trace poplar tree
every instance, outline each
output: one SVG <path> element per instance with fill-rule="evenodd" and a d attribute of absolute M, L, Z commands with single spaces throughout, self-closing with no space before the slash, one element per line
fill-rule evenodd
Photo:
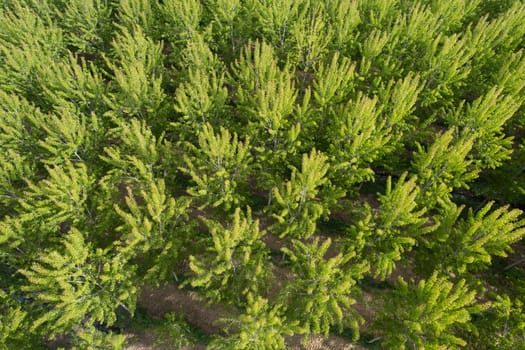
<path fill-rule="evenodd" d="M 494 168 L 500 166 L 504 160 L 509 159 L 512 152 L 512 137 L 508 137 L 503 134 L 503 127 L 508 120 L 517 112 L 521 105 L 510 96 L 505 96 L 498 87 L 492 87 L 485 95 L 480 97 L 464 109 L 458 108 L 460 112 L 456 113 L 449 117 L 450 123 L 455 126 L 458 126 L 465 134 L 469 135 L 473 134 L 477 136 L 472 148 L 472 154 L 469 156 L 475 161 L 478 168 Z"/>
<path fill-rule="evenodd" d="M 122 27 L 121 32 L 117 34 L 112 43 L 115 59 L 111 60 L 106 57 L 106 63 L 113 73 L 113 90 L 105 96 L 105 101 L 111 109 L 110 115 L 127 115 L 150 120 L 154 126 L 159 127 L 163 122 L 162 103 L 165 98 L 165 94 L 162 88 L 162 71 L 163 67 L 162 44 L 148 38 L 141 27 L 135 25 L 131 27 Z"/>
<path fill-rule="evenodd" d="M 194 0 L 192 1 L 173 1 L 162 3 L 158 3 L 156 7 L 159 12 L 159 16 L 161 20 L 161 26 L 160 36 L 175 47 L 180 48 L 189 40 L 194 38 L 199 32 L 199 22 L 202 18 L 203 7 L 199 1 Z M 173 55 L 177 55 L 177 53 L 173 51 Z"/>
<path fill-rule="evenodd" d="M 120 0 L 115 4 L 118 11 L 118 23 L 125 29 L 132 31 L 136 28 L 140 28 L 144 29 L 144 34 L 149 37 L 153 37 L 154 31 L 155 17 L 153 11 L 153 2 L 146 0 L 131 1 L 129 0 Z"/>
<path fill-rule="evenodd" d="M 80 52 L 87 54 L 96 55 L 106 47 L 111 29 L 111 6 L 107 1 L 101 0 L 90 0 L 86 1 L 70 1 L 64 4 L 57 4 L 56 13 L 61 26 L 64 30 L 66 35 L 65 40 L 68 44 Z"/>
<path fill-rule="evenodd" d="M 17 213 L 12 213 L 5 222 L 17 236 L 21 249 L 31 255 L 37 253 L 42 246 L 52 246 L 60 242 L 60 233 L 66 231 L 71 227 L 76 226 L 80 227 L 86 225 L 89 220 L 88 195 L 93 185 L 93 178 L 89 175 L 85 164 L 68 162 L 59 166 L 47 167 L 48 177 L 38 183 L 28 182 L 27 190 L 19 200 Z"/>
<path fill-rule="evenodd" d="M 0 39 L 0 51 L 3 57 L 3 63 L 0 75 L 0 83 L 3 91 L 17 94 L 37 102 L 38 107 L 50 107 L 44 104 L 40 96 L 43 90 L 42 83 L 46 81 L 47 75 L 41 74 L 43 67 L 51 67 L 60 62 L 65 52 L 62 33 L 59 27 L 51 21 L 50 11 L 43 10 L 44 14 L 40 15 L 31 5 L 20 2 L 2 5 L 6 10 L 1 19 L 3 29 Z M 49 4 L 42 3 L 43 7 Z"/>
<path fill-rule="evenodd" d="M 332 48 L 336 51 L 348 52 L 350 47 L 355 44 L 358 36 L 357 27 L 361 22 L 361 18 L 359 8 L 359 1 L 344 1 L 330 0 L 325 2 L 325 9 L 327 18 L 327 22 L 331 25 L 333 38 L 329 43 L 330 48 Z"/>
<path fill-rule="evenodd" d="M 525 322 L 523 314 L 523 301 L 517 298 L 513 298 L 508 295 L 492 295 L 491 306 L 476 320 L 475 325 L 477 332 L 473 332 L 468 339 L 469 344 L 473 347 L 485 347 L 488 349 L 500 349 L 509 350 L 522 345 L 525 338 Z"/>
<path fill-rule="evenodd" d="M 253 13 L 257 24 L 257 27 L 264 36 L 272 45 L 277 51 L 281 57 L 285 57 L 292 44 L 291 39 L 291 35 L 290 25 L 294 22 L 298 15 L 300 6 L 303 1 L 281 0 L 274 0 L 270 1 L 258 0 L 254 0 L 252 5 L 254 9 Z"/>
<path fill-rule="evenodd" d="M 293 45 L 288 54 L 288 59 L 297 64 L 300 69 L 305 71 L 309 71 L 320 61 L 325 57 L 328 47 L 333 35 L 332 29 L 327 22 L 324 5 L 313 1 L 303 1 L 299 8 L 299 12 L 297 18 L 291 26 L 290 30 L 292 35 L 292 41 Z"/>
<path fill-rule="evenodd" d="M 373 178 L 373 172 L 371 168 L 366 166 L 377 157 L 377 153 L 387 147 L 390 138 L 389 130 L 385 130 L 385 121 L 380 120 L 381 108 L 376 108 L 378 101 L 378 97 L 370 98 L 359 94 L 355 102 L 351 101 L 344 105 L 339 105 L 339 110 L 335 113 L 341 117 L 338 118 L 332 115 L 334 122 L 333 129 L 335 134 L 333 142 L 330 147 L 330 154 L 334 157 L 333 161 L 333 173 L 331 177 L 341 183 L 346 188 L 351 188 L 351 186 Z"/>
<path fill-rule="evenodd" d="M 65 56 L 61 65 L 57 65 L 41 66 L 39 74 L 45 77 L 41 83 L 43 91 L 42 98 L 47 104 L 52 106 L 51 110 L 55 110 L 59 117 L 63 113 L 76 114 L 79 119 L 100 116 L 107 111 L 107 107 L 104 101 L 104 97 L 108 90 L 104 80 L 103 71 L 93 61 L 89 61 L 81 54 L 68 52 L 67 56 Z M 97 128 L 99 124 L 105 125 L 102 121 L 92 124 L 83 126 L 94 134 L 89 136 L 93 137 L 95 136 L 100 137 L 101 131 Z M 82 132 L 81 130 L 73 129 L 77 132 Z"/>
<path fill-rule="evenodd" d="M 321 62 L 315 72 L 315 78 L 311 86 L 313 98 L 317 106 L 317 112 L 312 113 L 309 117 L 310 121 L 307 125 L 314 130 L 318 128 L 323 132 L 331 125 L 333 117 L 332 109 L 347 99 L 354 92 L 356 75 L 355 72 L 355 66 L 348 57 L 341 56 L 337 51 L 329 63 Z M 322 133 L 312 133 L 317 140 L 323 140 L 325 135 Z"/>
<path fill-rule="evenodd" d="M 163 165 L 166 154 L 162 151 L 168 151 L 170 145 L 162 144 L 162 138 L 156 138 L 148 124 L 136 118 L 134 118 L 129 121 L 122 122 L 116 127 L 110 130 L 110 135 L 118 137 L 119 144 L 105 147 L 103 154 L 98 156 L 101 160 L 112 167 L 107 172 L 100 180 L 100 185 L 110 191 L 114 190 L 111 186 L 117 186 L 123 183 L 126 184 L 134 183 L 140 187 L 148 185 L 154 178 L 163 173 Z"/>
<path fill-rule="evenodd" d="M 240 0 L 210 0 L 206 5 L 211 18 L 211 25 L 214 36 L 214 41 L 220 51 L 232 56 L 238 53 L 241 45 L 240 38 L 241 33 L 236 32 L 240 29 L 238 19 L 244 9 Z"/>
<path fill-rule="evenodd" d="M 38 144 L 39 138 L 42 134 L 33 130 L 29 121 L 31 116 L 36 119 L 42 114 L 40 110 L 30 103 L 24 98 L 1 91 L 0 96 L 2 106 L 0 110 L 1 115 L 0 122 L 0 145 L 2 149 L 0 156 L 3 160 L 0 164 L 1 174 L 1 192 L 0 199 L 6 208 L 12 208 L 23 190 L 23 186 L 19 184 L 24 183 L 24 179 L 34 179 L 36 172 L 36 166 L 35 161 L 38 154 L 40 154 Z"/>
<path fill-rule="evenodd" d="M 165 185 L 172 182 L 176 177 L 175 170 L 169 165 L 173 163 L 172 146 L 161 137 L 157 138 L 145 121 L 134 118 L 128 121 L 121 121 L 118 126 L 109 130 L 107 137 L 111 137 L 113 141 L 99 156 L 104 171 L 100 174 L 96 186 L 96 195 L 92 200 L 93 211 L 95 216 L 93 231 L 104 235 L 99 238 L 103 241 L 110 240 L 120 241 L 122 237 L 117 228 L 122 227 L 128 227 L 124 230 L 131 230 L 129 221 L 122 219 L 126 216 L 120 214 L 116 208 L 122 209 L 127 206 L 136 213 L 141 213 L 134 221 L 142 221 L 144 215 L 149 218 L 149 214 L 143 214 L 146 209 L 140 205 L 140 210 L 127 201 L 127 197 L 139 198 L 139 203 L 143 204 L 140 197 L 143 190 L 150 199 L 152 193 L 162 188 L 162 192 L 154 196 L 154 208 L 163 207 L 172 200 L 170 193 L 162 193 L 169 190 Z M 168 166 L 174 170 L 169 172 Z M 185 206 L 182 199 L 181 206 Z"/>

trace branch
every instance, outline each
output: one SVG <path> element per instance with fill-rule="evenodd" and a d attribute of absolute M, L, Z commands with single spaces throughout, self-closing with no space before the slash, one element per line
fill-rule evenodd
<path fill-rule="evenodd" d="M 513 263 L 510 264 L 503 268 L 503 271 L 507 271 L 507 270 L 520 264 L 523 262 L 525 262 L 525 257 L 523 258 L 522 258 L 518 260 Z"/>

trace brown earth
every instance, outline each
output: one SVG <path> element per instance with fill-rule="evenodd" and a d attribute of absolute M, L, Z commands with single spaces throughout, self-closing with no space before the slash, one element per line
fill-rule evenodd
<path fill-rule="evenodd" d="M 223 335 L 220 319 L 225 318 L 236 318 L 238 312 L 233 308 L 229 308 L 223 305 L 210 304 L 199 297 L 197 293 L 193 291 L 180 289 L 172 285 L 158 287 L 144 287 L 137 303 L 152 317 L 161 319 L 167 313 L 172 312 L 184 316 L 187 322 L 209 335 Z M 325 336 L 310 336 L 304 345 L 300 334 L 292 337 L 287 337 L 286 342 L 289 349 L 306 350 L 330 350 L 365 349 L 361 346 L 352 344 L 344 338 L 333 335 Z M 128 343 L 126 350 L 162 350 L 167 348 L 155 345 L 155 337 L 153 330 L 144 329 L 128 335 Z M 278 266 L 277 261 L 274 261 L 272 271 L 275 278 L 269 293 L 269 297 L 276 296 L 286 282 L 295 276 L 292 272 L 285 268 Z M 364 304 L 370 299 L 370 295 L 363 295 L 363 303 L 355 304 L 354 308 L 364 317 L 365 321 L 371 321 L 373 312 L 369 306 Z M 267 233 L 262 239 L 270 249 L 278 251 L 285 245 L 285 241 Z M 337 244 L 333 244 L 327 254 L 328 259 L 338 254 Z M 196 349 L 204 349 L 205 345 L 195 345 L 184 348 L 185 350 Z M 264 221 L 260 221 L 261 229 L 265 229 L 271 223 Z M 280 257 L 273 257 L 272 260 L 282 260 Z M 328 237 L 322 236 L 321 241 Z"/>
<path fill-rule="evenodd" d="M 138 302 L 139 306 L 145 309 L 151 317 L 162 318 L 165 313 L 172 312 L 183 314 L 189 323 L 210 335 L 222 333 L 219 320 L 225 317 L 231 317 L 237 314 L 234 310 L 221 305 L 212 305 L 199 298 L 195 292 L 181 289 L 170 285 L 157 288 L 147 286 L 143 289 Z M 357 345 L 354 345 L 344 338 L 333 335 L 327 337 L 317 336 L 310 336 L 306 344 L 302 345 L 302 336 L 297 335 L 286 339 L 289 349 L 296 350 L 332 350 L 365 349 Z M 128 341 L 127 350 L 163 350 L 168 348 L 155 345 L 155 337 L 152 331 L 146 329 L 136 333 L 127 333 Z M 204 345 L 196 345 L 185 347 L 184 350 L 198 350 L 205 349 Z"/>

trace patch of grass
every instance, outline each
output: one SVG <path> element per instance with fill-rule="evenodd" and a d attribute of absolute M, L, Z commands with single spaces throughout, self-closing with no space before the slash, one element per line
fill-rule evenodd
<path fill-rule="evenodd" d="M 151 316 L 144 308 L 138 306 L 132 318 L 129 314 L 122 313 L 119 318 L 116 325 L 117 327 L 128 330 L 132 333 L 148 332 L 154 334 L 156 339 L 155 344 L 172 349 L 180 349 L 182 346 L 192 344 L 200 344 L 207 345 L 212 339 L 212 337 L 199 328 L 189 323 L 184 319 L 183 315 L 179 315 L 174 313 L 167 313 L 163 319 Z"/>
<path fill-rule="evenodd" d="M 155 327 L 154 332 L 156 336 L 155 344 L 167 346 L 174 349 L 179 349 L 186 345 L 194 344 L 193 334 L 188 324 L 181 316 L 174 313 L 167 313 L 164 317 L 164 321 L 159 326 Z"/>
<path fill-rule="evenodd" d="M 167 313 L 160 325 L 157 325 L 153 331 L 154 331 L 157 336 L 156 344 L 161 345 L 168 346 L 172 349 L 179 349 L 186 345 L 195 344 L 207 344 L 211 341 L 212 337 L 199 328 L 193 326 L 186 321 L 183 316 L 173 313 Z"/>

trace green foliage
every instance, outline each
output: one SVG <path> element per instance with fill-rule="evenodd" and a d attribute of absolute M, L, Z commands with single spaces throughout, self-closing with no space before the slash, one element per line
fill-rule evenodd
<path fill-rule="evenodd" d="M 240 208 L 236 208 L 233 216 L 233 220 L 230 227 L 225 227 L 218 222 L 202 218 L 210 231 L 205 253 L 197 256 L 191 255 L 189 265 L 194 274 L 188 282 L 191 286 L 202 288 L 205 295 L 214 301 L 241 302 L 241 298 L 245 298 L 248 293 L 260 293 L 268 286 L 268 280 L 272 273 L 266 268 L 268 263 L 268 250 L 261 240 L 265 232 L 259 230 L 259 220 L 252 221 L 252 209 L 248 208 L 246 214 L 242 213 Z"/>
<path fill-rule="evenodd" d="M 176 95 L 177 103 L 175 108 L 177 112 L 182 113 L 182 118 L 177 122 L 172 125 L 181 129 L 182 133 L 181 138 L 190 138 L 198 130 L 202 129 L 208 121 L 218 124 L 217 121 L 222 114 L 222 110 L 227 99 L 227 91 L 224 86 L 225 82 L 224 73 L 217 77 L 217 73 L 214 69 L 210 74 L 205 69 L 199 70 L 190 69 L 188 73 L 188 81 L 184 83 L 177 91 Z M 209 75 L 211 74 L 211 80 Z"/>
<path fill-rule="evenodd" d="M 330 141 L 329 152 L 333 166 L 330 177 L 333 181 L 346 189 L 351 190 L 354 185 L 374 179 L 374 172 L 371 167 L 373 162 L 393 151 L 399 142 L 403 130 L 407 128 L 406 120 L 415 104 L 420 89 L 418 78 L 409 74 L 405 79 L 395 82 L 391 81 L 381 92 L 382 104 L 378 96 L 371 98 L 360 93 L 354 100 L 344 104 L 339 104 L 327 114 L 331 122 L 328 135 Z"/>
<path fill-rule="evenodd" d="M 27 166 L 34 168 L 34 163 L 38 161 L 48 164 L 58 164 L 68 161 L 88 161 L 98 149 L 101 135 L 104 131 L 102 123 L 95 113 L 84 114 L 78 109 L 72 106 L 70 101 L 65 100 L 58 87 L 54 85 L 53 98 L 56 103 L 56 110 L 52 113 L 44 113 L 24 98 L 19 98 L 15 95 L 5 94 L 0 95 L 3 104 L 2 113 L 3 119 L 0 126 L 3 133 L 0 141 L 7 151 L 23 153 Z M 71 99 L 80 105 L 89 105 L 88 97 L 77 93 L 78 99 L 73 98 L 75 88 L 65 85 L 63 92 L 70 93 Z M 89 89 L 83 92 L 88 94 Z M 79 80 L 85 76 L 79 76 Z M 80 66 L 76 67 L 81 71 Z M 48 81 L 49 85 L 53 84 Z"/>
<path fill-rule="evenodd" d="M 509 208 L 524 206 L 525 5 L 522 0 L 325 0 L 188 0 L 1 0 L 0 5 L 0 310 L 0 348 L 33 348 L 47 346 L 53 335 L 66 338 L 67 347 L 122 349 L 126 336 L 102 332 L 96 324 L 114 324 L 118 308 L 134 309 L 140 285 L 180 284 L 210 301 L 224 302 L 244 315 L 234 319 L 226 337 L 214 337 L 214 348 L 285 348 L 283 337 L 292 333 L 324 333 L 349 326 L 357 338 L 360 319 L 351 304 L 371 305 L 388 325 L 381 347 L 459 347 L 459 337 L 468 340 L 471 349 L 491 344 L 514 349 L 523 343 L 521 281 L 490 266 L 513 249 L 519 252 L 525 224 L 521 211 Z M 403 284 L 384 308 L 377 300 L 391 294 L 385 289 L 394 273 L 428 279 L 416 286 Z M 489 297 L 496 301 L 493 308 L 469 321 L 467 315 Z M 474 282 L 479 293 L 476 302 L 459 277 Z M 178 322 L 169 319 L 164 330 L 179 334 Z M 435 270 L 455 280 L 457 287 L 431 273 Z M 381 336 L 382 329 L 366 328 L 371 337 Z M 474 324 L 481 340 L 474 340 Z"/>
<path fill-rule="evenodd" d="M 112 135 L 118 136 L 120 141 L 118 145 L 112 145 L 104 149 L 104 155 L 100 155 L 99 158 L 112 167 L 102 180 L 102 185 L 106 187 L 118 185 L 123 182 L 126 183 L 137 182 L 140 184 L 148 184 L 160 170 L 160 162 L 163 149 L 161 145 L 161 139 L 157 139 L 153 134 L 150 127 L 146 123 L 135 118 L 127 122 L 122 122 L 119 126 L 112 130 Z"/>
<path fill-rule="evenodd" d="M 349 93 L 353 91 L 354 85 L 355 73 L 354 75 L 355 66 L 347 57 L 340 57 L 340 53 L 336 52 L 333 57 L 329 65 L 321 64 L 315 73 L 316 78 L 313 84 L 313 96 L 320 109 L 324 109 L 342 102 Z"/>
<path fill-rule="evenodd" d="M 478 331 L 473 333 L 469 340 L 469 344 L 473 347 L 479 348 L 509 350 L 525 344 L 525 322 L 523 310 L 523 302 L 518 299 L 512 299 L 507 295 L 495 295 L 491 303 L 491 307 L 482 314 L 480 318 L 474 320 L 474 324 Z"/>
<path fill-rule="evenodd" d="M 301 172 L 293 167 L 290 180 L 283 184 L 282 188 L 274 187 L 272 193 L 273 195 L 272 216 L 278 220 L 270 229 L 281 237 L 289 236 L 293 238 L 308 238 L 315 232 L 317 220 L 323 216 L 326 217 L 330 214 L 330 208 L 342 194 L 340 190 L 332 186 L 326 176 L 329 166 L 325 155 L 313 149 L 310 154 L 304 154 L 302 161 Z"/>
<path fill-rule="evenodd" d="M 0 202 L 2 205 L 1 213 L 6 213 L 15 204 L 20 191 L 18 184 L 21 183 L 23 178 L 28 178 L 34 176 L 34 170 L 31 165 L 24 156 L 13 150 L 6 150 L 5 153 L 0 153 L 0 179 L 2 179 L 0 185 Z"/>
<path fill-rule="evenodd" d="M 131 266 L 123 267 L 123 257 L 101 249 L 93 250 L 85 240 L 81 232 L 74 228 L 67 234 L 61 250 L 52 250 L 41 253 L 40 257 L 27 269 L 20 269 L 20 273 L 28 280 L 21 289 L 27 296 L 36 299 L 32 306 L 36 315 L 30 328 L 32 332 L 37 331 L 48 336 L 53 336 L 59 333 L 70 331 L 78 325 L 89 325 L 95 321 L 111 325 L 116 321 L 115 309 L 120 305 L 133 311 L 137 290 L 137 286 L 134 280 L 134 270 Z"/>
<path fill-rule="evenodd" d="M 13 217 L 21 223 L 25 229 L 23 238 L 29 246 L 49 243 L 49 239 L 53 237 L 54 233 L 65 230 L 71 226 L 83 226 L 89 219 L 89 210 L 87 206 L 88 195 L 93 184 L 93 179 L 88 173 L 85 163 L 73 163 L 68 161 L 60 166 L 46 167 L 48 178 L 41 180 L 38 184 L 28 181 L 28 187 L 23 196 L 19 200 L 19 214 Z"/>
<path fill-rule="evenodd" d="M 525 71 L 525 61 L 524 50 L 521 50 L 516 53 L 511 54 L 500 68 L 496 75 L 495 79 L 503 90 L 506 96 L 510 96 L 523 103 L 525 83 L 524 73 Z"/>
<path fill-rule="evenodd" d="M 486 3 L 486 1 L 478 0 L 456 0 L 445 2 L 434 0 L 424 1 L 428 3 L 433 14 L 440 14 L 439 20 L 439 24 L 445 32 L 454 32 L 459 30 L 464 24 L 479 8 L 482 3 Z"/>
<path fill-rule="evenodd" d="M 168 280 L 174 273 L 174 267 L 179 260 L 184 244 L 188 241 L 191 228 L 187 223 L 187 211 L 191 201 L 185 197 L 176 199 L 166 194 L 166 187 L 163 178 L 151 181 L 148 188 L 140 191 L 140 205 L 131 188 L 127 187 L 128 192 L 125 201 L 127 207 L 126 211 L 115 205 L 115 210 L 125 223 L 116 229 L 122 233 L 120 252 L 129 259 L 138 255 L 148 261 L 140 267 L 145 270 L 144 279 L 154 284 Z"/>
<path fill-rule="evenodd" d="M 301 129 L 301 124 L 295 121 L 293 114 L 296 107 L 295 102 L 298 93 L 287 65 L 282 69 L 278 66 L 273 49 L 270 45 L 257 41 L 253 44 L 253 48 L 249 46 L 244 49 L 239 59 L 233 65 L 233 76 L 237 90 L 236 94 L 238 107 L 247 117 L 245 131 L 254 141 L 254 147 L 259 156 L 260 167 L 262 171 L 261 180 L 273 187 L 280 177 L 283 164 L 288 157 L 297 153 L 297 149 L 300 144 L 299 136 Z"/>
<path fill-rule="evenodd" d="M 146 36 L 140 27 L 133 27 L 133 29 L 122 28 L 122 32 L 113 39 L 112 44 L 115 60 L 106 59 L 107 64 L 113 73 L 114 90 L 105 101 L 112 110 L 112 114 L 121 115 L 129 115 L 141 118 L 155 118 L 154 126 L 162 123 L 162 112 L 159 116 L 162 103 L 165 98 L 165 93 L 162 88 L 162 73 L 163 66 L 162 45 L 154 42 Z"/>
<path fill-rule="evenodd" d="M 79 1 L 68 1 L 63 8 L 58 8 L 57 13 L 61 26 L 66 34 L 65 39 L 68 45 L 83 53 L 95 55 L 105 46 L 110 31 L 111 21 L 111 9 L 107 1 L 100 0 Z"/>
<path fill-rule="evenodd" d="M 169 1 L 157 4 L 157 8 L 162 22 L 162 30 L 160 35 L 170 43 L 177 46 L 189 39 L 191 39 L 199 32 L 199 22 L 201 19 L 203 10 L 200 2 L 195 0 L 190 1 Z"/>
<path fill-rule="evenodd" d="M 458 207 L 452 203 L 444 204 L 441 216 L 437 218 L 439 222 L 438 229 L 424 240 L 426 246 L 431 248 L 431 252 L 425 252 L 426 258 L 433 259 L 442 269 L 451 271 L 457 274 L 462 274 L 466 272 L 485 268 L 491 264 L 493 256 L 505 257 L 511 249 L 511 244 L 521 239 L 525 234 L 525 220 L 521 218 L 522 211 L 517 209 L 509 210 L 508 205 L 491 211 L 494 202 L 490 202 L 475 213 L 470 209 L 466 218 L 459 218 L 464 206 Z"/>
<path fill-rule="evenodd" d="M 7 350 L 14 348 L 21 348 L 25 341 L 27 345 L 27 334 L 25 334 L 24 326 L 24 320 L 28 320 L 26 314 L 15 301 L 13 297 L 2 290 L 0 290 L 1 311 L 0 322 L 0 349 Z"/>
<path fill-rule="evenodd" d="M 51 115 L 39 122 L 45 132 L 45 139 L 39 141 L 38 145 L 48 154 L 50 159 L 42 162 L 53 164 L 59 163 L 70 160 L 83 161 L 92 156 L 97 149 L 97 135 L 102 129 L 98 119 L 94 113 L 89 118 L 81 114 L 72 114 L 71 110 L 65 108 L 61 108 L 57 111 L 60 116 L 56 115 Z"/>
<path fill-rule="evenodd" d="M 409 73 L 402 79 L 389 81 L 385 86 L 380 88 L 379 94 L 385 105 L 384 115 L 383 118 L 386 122 L 386 127 L 392 128 L 392 137 L 391 141 L 395 144 L 402 135 L 403 132 L 409 131 L 414 128 L 410 124 L 415 120 L 412 115 L 423 89 L 421 78 L 416 74 Z"/>
<path fill-rule="evenodd" d="M 508 203 L 514 206 L 521 207 L 525 198 L 522 194 L 525 194 L 525 175 L 523 165 L 525 161 L 525 140 L 520 140 L 520 144 L 516 144 L 510 160 L 505 162 L 502 166 L 496 169 L 485 171 L 484 175 L 472 187 L 472 192 L 503 203 Z M 500 186 L 502 177 L 505 179 L 505 186 Z"/>
<path fill-rule="evenodd" d="M 290 320 L 299 322 L 300 327 L 307 333 L 322 334 L 328 334 L 332 326 L 337 326 L 340 332 L 345 325 L 352 328 L 355 339 L 359 338 L 359 324 L 362 320 L 361 316 L 350 307 L 356 302 L 351 295 L 355 290 L 356 280 L 360 278 L 367 268 L 361 264 L 354 264 L 349 267 L 347 263 L 352 259 L 354 255 L 341 253 L 329 258 L 325 258 L 332 243 L 329 238 L 320 244 L 318 237 L 311 243 L 305 244 L 297 240 L 292 240 L 293 250 L 282 248 L 283 252 L 287 255 L 291 262 L 291 269 L 296 275 L 283 289 L 280 294 L 280 299 L 283 305 L 287 305 L 287 314 Z"/>
<path fill-rule="evenodd" d="M 228 336 L 214 339 L 209 346 L 210 349 L 268 349 L 286 349 L 283 335 L 292 335 L 299 329 L 295 323 L 287 322 L 280 305 L 271 307 L 266 299 L 248 294 L 246 311 L 236 319 L 225 319 L 221 321 L 229 323 L 227 330 Z"/>
<path fill-rule="evenodd" d="M 118 0 L 116 5 L 118 5 L 118 16 L 119 24 L 131 32 L 136 28 L 141 28 L 145 30 L 144 33 L 149 37 L 153 32 L 154 21 L 155 17 L 153 13 L 153 2 L 149 0 L 140 0 L 136 1 L 126 0 Z"/>
<path fill-rule="evenodd" d="M 183 52 L 183 61 L 186 65 L 182 68 L 187 72 L 187 77 L 179 86 L 175 94 L 175 110 L 182 115 L 177 121 L 171 124 L 180 134 L 179 138 L 193 141 L 198 131 L 202 129 L 208 122 L 214 126 L 223 125 L 227 125 L 225 111 L 228 98 L 228 92 L 225 86 L 226 80 L 221 63 L 215 55 L 213 54 L 201 35 L 194 35 L 187 41 L 185 50 Z"/>
<path fill-rule="evenodd" d="M 65 50 L 62 32 L 57 26 L 50 22 L 49 11 L 43 19 L 36 11 L 18 1 L 11 8 L 7 8 L 0 18 L 1 28 L 5 28 L 0 35 L 0 54 L 2 58 L 2 68 L 0 72 L 0 85 L 5 92 L 14 92 L 40 103 L 42 90 L 41 84 L 46 81 L 47 76 L 39 73 L 46 67 L 53 66 L 60 62 Z"/>
<path fill-rule="evenodd" d="M 214 35 L 214 40 L 220 51 L 224 52 L 226 54 L 230 53 L 233 54 L 237 53 L 239 44 L 238 41 L 238 37 L 240 33 L 235 32 L 241 28 L 239 28 L 237 19 L 243 7 L 240 0 L 208 0 L 207 3 L 208 10 L 211 14 L 211 24 Z"/>
<path fill-rule="evenodd" d="M 284 55 L 291 46 L 291 38 L 290 27 L 298 15 L 299 8 L 302 2 L 303 1 L 283 0 L 273 0 L 269 1 L 261 0 L 254 0 L 252 5 L 254 9 L 253 13 L 258 25 L 259 30 L 268 41 L 280 52 Z"/>
<path fill-rule="evenodd" d="M 252 162 L 252 157 L 250 153 L 250 141 L 248 137 L 244 143 L 238 141 L 237 134 L 231 135 L 229 131 L 221 127 L 220 133 L 216 134 L 210 124 L 205 124 L 198 134 L 198 146 L 187 143 L 190 155 L 184 155 L 185 167 L 180 167 L 181 171 L 190 175 L 196 186 L 188 187 L 188 193 L 203 202 L 201 209 L 210 205 L 214 207 L 222 206 L 226 210 L 241 205 L 245 200 L 238 187 L 246 184 Z"/>
<path fill-rule="evenodd" d="M 469 37 L 469 43 L 472 48 L 473 56 L 471 80 L 476 80 L 469 83 L 469 88 L 478 88 L 479 90 L 486 91 L 498 82 L 492 79 L 499 65 L 505 66 L 499 61 L 508 59 L 508 54 L 519 49 L 522 44 L 522 38 L 525 31 L 525 26 L 521 20 L 522 16 L 525 14 L 525 10 L 519 1 L 515 1 L 513 5 L 508 7 L 499 17 L 490 19 L 483 17 L 473 27 Z M 513 35 L 508 35 L 511 31 Z M 488 87 L 483 87 L 484 83 Z"/>
<path fill-rule="evenodd" d="M 33 179 L 35 175 L 35 159 L 38 153 L 38 139 L 41 134 L 33 131 L 30 120 L 30 115 L 34 118 L 42 116 L 41 112 L 26 100 L 15 95 L 0 92 L 1 107 L 0 112 L 0 145 L 1 149 L 0 156 L 0 201 L 7 207 L 13 205 L 22 192 L 23 188 L 20 184 L 24 183 L 23 179 Z"/>
<path fill-rule="evenodd" d="M 331 41 L 332 35 L 332 30 L 325 18 L 325 10 L 323 4 L 313 1 L 304 1 L 295 22 L 290 29 L 293 45 L 288 57 L 291 61 L 296 63 L 302 70 L 309 71 L 318 62 L 324 58 L 328 46 Z"/>
<path fill-rule="evenodd" d="M 191 331 L 188 324 L 179 316 L 173 313 L 167 313 L 164 317 L 164 321 L 161 327 L 157 328 L 156 331 L 158 338 L 155 345 L 164 345 L 177 350 L 182 349 L 186 346 L 192 343 Z"/>
<path fill-rule="evenodd" d="M 391 274 L 397 262 L 401 260 L 404 253 L 410 251 L 417 243 L 419 236 L 433 230 L 432 226 L 423 227 L 427 221 L 425 215 L 426 209 L 419 209 L 416 200 L 419 193 L 415 177 L 406 180 L 407 172 L 399 178 L 393 189 L 391 177 L 387 179 L 385 195 L 379 195 L 379 208 L 374 212 L 368 204 L 364 209 L 364 217 L 348 229 L 349 237 L 344 239 L 348 250 L 358 253 L 360 260 L 369 262 L 375 276 L 384 279 Z"/>
<path fill-rule="evenodd" d="M 463 279 L 455 284 L 440 276 L 435 272 L 426 280 L 422 280 L 416 285 L 408 284 L 400 277 L 397 287 L 386 300 L 386 304 L 378 319 L 378 326 L 385 333 L 381 344 L 386 347 L 400 349 L 431 349 L 454 348 L 467 345 L 464 340 L 454 335 L 453 328 L 467 326 L 472 314 L 482 311 L 483 306 L 476 304 L 476 293 L 468 289 Z"/>
<path fill-rule="evenodd" d="M 88 325 L 76 333 L 72 338 L 72 349 L 88 349 L 119 350 L 124 349 L 126 338 L 123 334 L 106 333 L 97 329 L 92 325 Z"/>
<path fill-rule="evenodd" d="M 327 21 L 332 27 L 332 39 L 328 44 L 337 51 L 342 50 L 344 53 L 348 47 L 355 42 L 358 34 L 355 30 L 361 21 L 359 10 L 359 1 L 347 1 L 330 0 L 325 1 Z"/>
<path fill-rule="evenodd" d="M 107 91 L 102 71 L 92 62 L 88 62 L 83 56 L 70 53 L 67 57 L 64 57 L 63 64 L 57 65 L 41 66 L 39 74 L 45 77 L 41 83 L 43 91 L 42 98 L 58 112 L 58 114 L 66 112 L 70 113 L 77 112 L 74 114 L 84 113 L 86 118 L 94 114 L 101 114 L 107 110 L 104 102 L 103 97 Z M 85 127 L 99 137 L 100 131 L 92 127 Z"/>
<path fill-rule="evenodd" d="M 449 131 L 437 136 L 433 144 L 425 150 L 421 145 L 417 144 L 418 150 L 415 154 L 412 165 L 418 177 L 418 183 L 420 190 L 418 201 L 421 207 L 434 208 L 440 200 L 445 201 L 450 200 L 450 194 L 454 188 L 468 188 L 468 183 L 476 178 L 479 170 L 475 167 L 470 167 L 473 161 L 469 160 L 468 156 L 474 144 L 475 137 L 462 138 L 456 141 L 454 139 L 454 130 L 450 129 Z"/>
<path fill-rule="evenodd" d="M 507 137 L 502 133 L 504 124 L 516 113 L 520 106 L 511 96 L 504 96 L 501 90 L 495 87 L 490 90 L 486 94 L 475 101 L 464 111 L 460 108 L 458 113 L 450 117 L 450 124 L 458 127 L 467 135 L 476 135 L 476 139 L 472 147 L 472 154 L 469 156 L 475 160 L 477 167 L 482 168 L 493 168 L 501 166 L 502 162 L 510 158 L 512 150 L 512 137 Z M 464 115 L 457 115 L 460 113 Z"/>
<path fill-rule="evenodd" d="M 344 117 L 340 118 L 333 118 L 334 122 L 333 129 L 335 133 L 333 136 L 333 141 L 330 151 L 334 158 L 331 162 L 334 164 L 331 178 L 336 179 L 346 188 L 351 188 L 352 185 L 360 183 L 364 181 L 373 179 L 373 171 L 367 165 L 377 158 L 379 152 L 383 152 L 387 147 L 390 137 L 388 130 L 385 130 L 385 121 L 379 120 L 380 109 L 376 109 L 378 97 L 372 99 L 366 96 L 360 95 L 355 102 L 351 101 L 341 107 L 334 113 Z"/>

